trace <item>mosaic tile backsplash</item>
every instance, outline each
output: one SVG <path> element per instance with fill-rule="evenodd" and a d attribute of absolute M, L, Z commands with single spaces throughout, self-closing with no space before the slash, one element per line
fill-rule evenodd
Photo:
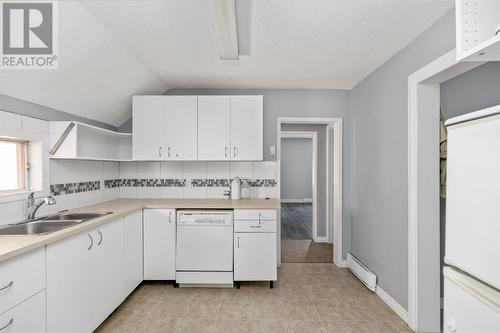
<path fill-rule="evenodd" d="M 100 190 L 101 186 L 100 181 L 88 181 L 86 182 L 70 183 L 60 184 L 56 184 L 50 185 L 50 191 L 53 196 L 76 193 L 87 192 L 91 191 Z"/>
<path fill-rule="evenodd" d="M 184 179 L 112 179 L 108 180 L 104 180 L 104 189 L 126 187 L 187 187 L 187 183 L 192 187 L 230 187 L 231 179 L 192 179 L 188 180 Z M 90 181 L 86 182 L 58 184 L 50 185 L 50 190 L 53 196 L 76 193 L 100 190 L 101 186 L 100 181 Z M 274 187 L 278 184 L 275 179 L 256 179 L 252 180 L 247 180 L 250 187 Z"/>

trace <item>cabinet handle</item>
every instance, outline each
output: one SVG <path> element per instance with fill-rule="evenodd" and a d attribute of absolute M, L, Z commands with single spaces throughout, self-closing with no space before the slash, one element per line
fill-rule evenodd
<path fill-rule="evenodd" d="M 250 228 L 260 228 L 263 226 L 261 225 L 256 225 L 258 226 L 251 225 Z"/>
<path fill-rule="evenodd" d="M 0 287 L 0 291 L 2 291 L 9 288 L 13 285 L 13 281 L 10 281 L 7 285 L 1 288 Z"/>
<path fill-rule="evenodd" d="M 169 214 L 169 223 L 173 222 L 172 221 L 172 217 L 171 219 L 172 216 L 172 214 L 170 211 Z"/>
<path fill-rule="evenodd" d="M 162 157 L 162 148 L 160 145 L 159 150 L 159 157 Z"/>
<path fill-rule="evenodd" d="M 225 156 L 227 159 L 229 152 L 229 150 L 227 146 L 225 148 Z"/>
<path fill-rule="evenodd" d="M 14 320 L 14 318 L 11 318 L 7 324 L 0 328 L 0 331 L 3 331 L 4 330 L 13 324 Z"/>
<path fill-rule="evenodd" d="M 240 248 L 240 238 L 238 235 L 237 240 L 237 248 Z"/>
<path fill-rule="evenodd" d="M 167 149 L 167 154 L 169 158 L 171 155 L 170 150 L 171 152 L 171 148 L 169 146 Z"/>
<path fill-rule="evenodd" d="M 97 231 L 100 236 L 100 240 L 99 240 L 97 245 L 100 246 L 103 240 L 103 235 L 101 231 L 99 230 Z"/>
<path fill-rule="evenodd" d="M 89 232 L 88 236 L 90 239 L 90 244 L 88 248 L 88 250 L 92 250 L 91 249 L 93 246 L 93 239 L 90 233 Z"/>
<path fill-rule="evenodd" d="M 236 157 L 237 155 L 237 149 L 235 145 L 233 148 L 233 156 Z"/>
<path fill-rule="evenodd" d="M 258 222 L 260 226 L 261 223 L 261 214 L 259 211 L 258 216 Z"/>

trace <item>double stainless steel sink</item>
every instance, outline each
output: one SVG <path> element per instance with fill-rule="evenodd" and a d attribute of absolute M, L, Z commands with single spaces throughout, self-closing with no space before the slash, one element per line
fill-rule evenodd
<path fill-rule="evenodd" d="M 111 212 L 74 213 L 67 213 L 63 212 L 32 220 L 23 221 L 5 226 L 0 228 L 0 235 L 43 235 L 60 230 L 100 217 L 113 213 Z"/>

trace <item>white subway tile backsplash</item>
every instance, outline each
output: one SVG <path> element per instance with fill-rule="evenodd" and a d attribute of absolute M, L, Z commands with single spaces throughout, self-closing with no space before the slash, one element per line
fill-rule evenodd
<path fill-rule="evenodd" d="M 261 162 L 253 162 L 253 178 L 256 179 L 277 179 L 277 163 L 273 161 L 263 161 Z"/>
<path fill-rule="evenodd" d="M 207 177 L 205 178 L 214 179 L 229 179 L 231 174 L 230 169 L 230 162 L 207 162 Z"/>
<path fill-rule="evenodd" d="M 184 178 L 187 179 L 206 179 L 207 177 L 207 162 L 184 162 Z"/>
<path fill-rule="evenodd" d="M 184 198 L 207 198 L 207 188 L 203 187 L 185 187 L 184 190 Z"/>
<path fill-rule="evenodd" d="M 25 201 L 12 201 L 10 202 L 0 203 L 0 225 L 11 223 L 22 220 L 25 214 Z"/>
<path fill-rule="evenodd" d="M 136 196 L 138 198 L 157 198 L 161 197 L 161 189 L 158 187 L 137 187 L 137 191 Z"/>
<path fill-rule="evenodd" d="M 232 179 L 236 177 L 248 179 L 250 179 L 254 178 L 253 173 L 253 163 L 251 162 L 230 162 L 230 178 Z"/>
<path fill-rule="evenodd" d="M 120 178 L 123 179 L 133 179 L 137 178 L 137 163 L 135 162 L 120 162 Z"/>
<path fill-rule="evenodd" d="M 162 187 L 161 190 L 161 197 L 164 198 L 183 198 L 184 196 L 184 188 L 182 187 Z"/>
<path fill-rule="evenodd" d="M 104 180 L 120 179 L 120 163 L 118 162 L 104 162 L 103 167 L 103 176 Z"/>
<path fill-rule="evenodd" d="M 137 162 L 137 174 L 136 178 L 141 179 L 143 179 L 160 178 L 161 174 L 160 167 L 160 162 Z"/>
<path fill-rule="evenodd" d="M 182 162 L 174 161 L 170 161 L 168 162 L 161 162 L 161 178 L 166 179 L 183 179 L 184 177 L 184 163 Z"/>

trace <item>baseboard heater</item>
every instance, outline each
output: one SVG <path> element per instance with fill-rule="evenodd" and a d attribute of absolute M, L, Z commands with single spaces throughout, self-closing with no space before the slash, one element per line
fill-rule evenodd
<path fill-rule="evenodd" d="M 376 291 L 376 287 L 377 279 L 376 275 L 372 272 L 364 265 L 353 256 L 349 252 L 346 257 L 347 261 L 347 266 L 350 271 L 370 290 L 374 292 Z"/>

